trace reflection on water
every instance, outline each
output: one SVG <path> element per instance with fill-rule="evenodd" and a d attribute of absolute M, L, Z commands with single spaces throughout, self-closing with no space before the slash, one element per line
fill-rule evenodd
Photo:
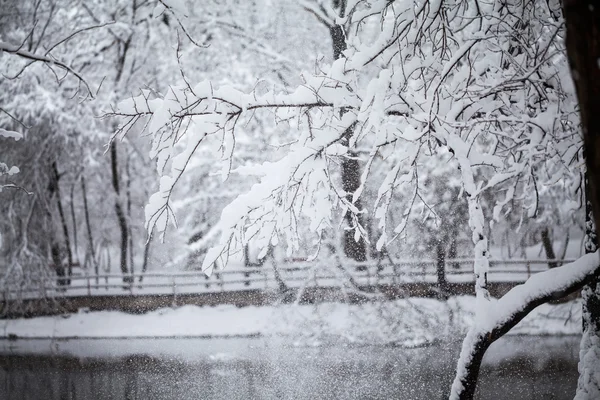
<path fill-rule="evenodd" d="M 316 347 L 295 347 L 265 339 L 249 339 L 124 341 L 108 340 L 60 342 L 2 342 L 0 348 L 0 393 L 0 399 L 17 400 L 34 400 L 141 399 L 145 400 L 226 399 L 445 399 L 453 376 L 459 343 L 414 349 L 369 346 L 355 347 L 333 344 Z M 478 399 L 572 399 L 577 379 L 578 338 L 524 338 L 514 337 L 499 342 L 491 348 L 482 368 Z"/>

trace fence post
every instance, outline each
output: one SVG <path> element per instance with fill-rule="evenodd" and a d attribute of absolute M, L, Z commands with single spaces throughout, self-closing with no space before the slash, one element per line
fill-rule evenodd
<path fill-rule="evenodd" d="M 88 292 L 88 296 L 91 296 L 91 292 L 90 279 L 89 275 L 86 274 L 87 288 Z"/>
<path fill-rule="evenodd" d="M 530 262 L 531 261 L 527 260 L 527 265 L 526 263 L 527 269 L 527 278 L 529 279 L 531 275 L 531 267 Z"/>
<path fill-rule="evenodd" d="M 224 286 L 223 275 L 224 274 L 220 273 L 219 272 L 218 277 L 220 281 L 220 284 L 221 292 L 225 291 L 224 290 Z"/>

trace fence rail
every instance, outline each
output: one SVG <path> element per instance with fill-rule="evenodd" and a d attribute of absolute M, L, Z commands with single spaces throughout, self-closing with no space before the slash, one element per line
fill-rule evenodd
<path fill-rule="evenodd" d="M 334 263 L 316 262 L 312 263 L 303 261 L 284 264 L 277 267 L 266 264 L 260 267 L 247 267 L 240 265 L 234 265 L 223 270 L 215 271 L 210 278 L 200 271 L 152 272 L 128 274 L 75 275 L 44 282 L 35 286 L 25 285 L 4 290 L 2 294 L 5 300 L 29 299 L 55 297 L 96 296 L 167 295 L 175 296 L 185 294 L 223 292 L 249 290 L 276 290 L 282 287 L 290 288 L 311 287 L 341 287 L 349 285 L 367 287 L 413 283 L 423 283 L 436 284 L 438 280 L 438 273 L 435 260 L 404 260 L 384 263 L 369 263 L 347 262 L 343 267 Z M 531 275 L 548 269 L 551 263 L 567 263 L 574 260 L 513 260 L 491 260 L 488 281 L 520 283 L 528 279 Z M 473 281 L 472 267 L 473 259 L 447 259 L 445 266 L 445 278 L 448 283 L 467 283 Z"/>

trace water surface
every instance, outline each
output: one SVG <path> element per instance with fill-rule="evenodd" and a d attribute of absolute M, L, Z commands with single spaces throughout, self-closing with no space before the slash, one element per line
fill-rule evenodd
<path fill-rule="evenodd" d="M 352 346 L 333 341 L 316 346 L 290 343 L 287 339 L 247 338 L 240 339 L 77 340 L 52 342 L 43 340 L 0 341 L 0 399 L 15 400 L 56 400 L 127 399 L 154 400 L 217 399 L 222 400 L 249 399 L 445 399 L 453 377 L 460 341 L 415 349 L 379 346 Z M 534 399 L 572 399 L 576 387 L 579 337 L 508 337 L 493 345 L 486 356 L 482 370 L 477 398 L 501 400 Z"/>

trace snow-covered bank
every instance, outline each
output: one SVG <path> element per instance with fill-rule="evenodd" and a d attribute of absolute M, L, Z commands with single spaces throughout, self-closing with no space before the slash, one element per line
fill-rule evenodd
<path fill-rule="evenodd" d="M 135 315 L 112 311 L 92 312 L 60 316 L 0 321 L 0 338 L 8 339 L 23 338 L 141 338 L 164 337 L 221 337 L 244 336 L 285 336 L 293 340 L 315 342 L 331 339 L 340 339 L 353 343 L 367 342 L 384 344 L 417 345 L 431 342 L 464 332 L 472 320 L 475 304 L 473 296 L 452 297 L 446 302 L 432 299 L 414 298 L 390 302 L 355 305 L 336 303 L 327 303 L 315 305 L 287 305 L 237 308 L 233 306 L 206 307 L 186 306 L 173 309 L 164 309 L 141 315 Z M 581 334 L 581 307 L 579 301 L 556 305 L 543 305 L 535 310 L 510 332 L 514 334 L 541 335 L 562 335 Z"/>

